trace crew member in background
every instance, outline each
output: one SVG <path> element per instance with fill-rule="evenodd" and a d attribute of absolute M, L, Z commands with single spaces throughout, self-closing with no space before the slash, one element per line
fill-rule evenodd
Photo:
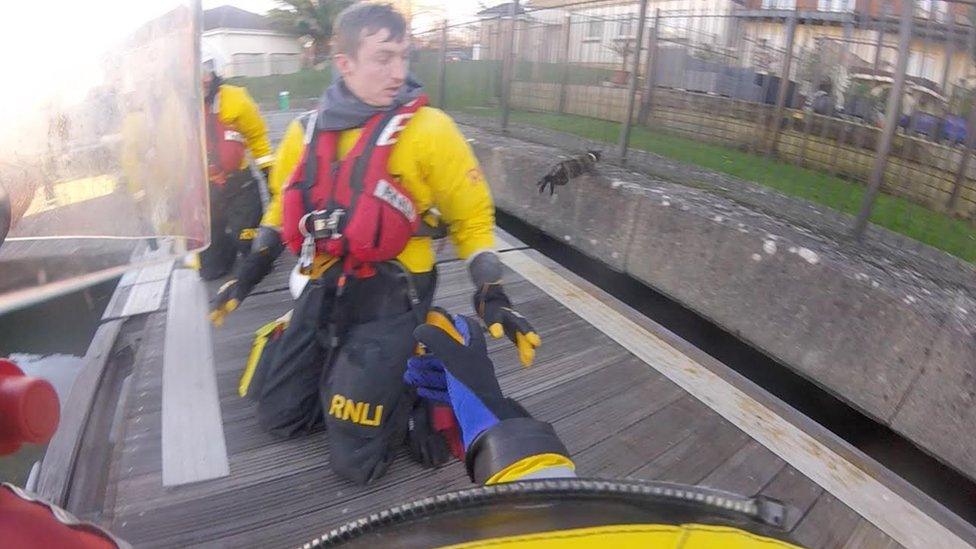
<path fill-rule="evenodd" d="M 487 183 L 467 142 L 447 114 L 426 106 L 426 95 L 408 73 L 409 46 L 404 17 L 389 5 L 358 3 L 344 10 L 334 24 L 336 80 L 322 96 L 312 132 L 293 132 L 282 145 L 305 136 L 305 152 L 283 195 L 282 240 L 300 259 L 303 274 L 311 278 L 296 302 L 291 320 L 267 366 L 256 373 L 260 387 L 257 394 L 259 423 L 270 432 L 287 437 L 327 423 L 334 471 L 353 482 L 366 483 L 385 473 L 395 446 L 402 443 L 410 414 L 427 413 L 401 381 L 407 360 L 414 353 L 413 329 L 422 322 L 433 298 L 436 280 L 434 248 L 421 220 L 437 210 L 461 258 L 466 260 L 476 291 L 473 304 L 493 337 L 507 336 L 516 344 L 523 364 L 529 365 L 541 340 L 525 318 L 515 311 L 502 286 L 502 264 L 493 251 L 494 209 Z M 221 316 L 229 299 L 226 294 L 217 298 L 214 312 Z"/>
<path fill-rule="evenodd" d="M 255 242 L 263 210 L 259 183 L 252 175 L 244 150 L 249 151 L 256 165 L 268 180 L 273 157 L 265 123 L 255 103 L 244 88 L 225 84 L 222 79 L 223 63 L 221 57 L 204 45 L 201 58 L 208 167 L 210 186 L 211 243 L 209 248 L 200 254 L 200 274 L 206 281 L 218 278 L 231 271 L 238 253 L 248 254 Z"/>
<path fill-rule="evenodd" d="M 250 253 L 243 258 L 233 277 L 222 285 L 214 299 L 214 304 L 210 317 L 215 326 L 220 327 L 228 314 L 234 311 L 258 283 L 273 270 L 275 261 L 284 249 L 280 232 L 283 212 L 282 201 L 282 191 L 291 175 L 299 163 L 304 149 L 306 132 L 313 131 L 309 127 L 316 119 L 315 110 L 303 114 L 290 122 L 281 142 L 275 151 L 269 177 L 267 177 L 269 200 L 252 245 Z"/>

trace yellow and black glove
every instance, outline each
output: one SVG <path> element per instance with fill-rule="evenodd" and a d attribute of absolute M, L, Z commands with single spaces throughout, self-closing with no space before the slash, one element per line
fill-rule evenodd
<path fill-rule="evenodd" d="M 251 291 L 274 268 L 274 262 L 283 249 L 279 233 L 272 228 L 261 226 L 252 246 L 252 251 L 242 261 L 234 277 L 221 287 L 214 299 L 210 315 L 210 319 L 215 327 L 221 327 L 227 315 L 236 310 Z"/>
<path fill-rule="evenodd" d="M 513 308 L 510 300 L 499 283 L 494 284 L 485 284 L 475 293 L 474 300 L 475 309 L 487 328 L 492 337 L 498 339 L 505 334 L 516 346 L 521 364 L 527 367 L 531 365 L 534 359 L 536 349 L 541 345 L 541 338 L 526 318 Z"/>
<path fill-rule="evenodd" d="M 241 295 L 241 284 L 237 278 L 228 281 L 221 286 L 213 300 L 213 305 L 209 317 L 212 323 L 216 327 L 221 327 L 227 316 L 232 312 L 238 308 L 243 298 Z"/>

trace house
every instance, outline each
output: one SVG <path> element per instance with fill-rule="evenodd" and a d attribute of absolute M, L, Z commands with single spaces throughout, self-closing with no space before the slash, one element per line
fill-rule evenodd
<path fill-rule="evenodd" d="M 300 71 L 302 64 L 303 48 L 299 41 L 298 37 L 275 30 L 267 17 L 226 5 L 204 11 L 202 41 L 223 56 L 226 63 L 225 76 L 264 76 L 276 74 L 286 74 Z"/>
<path fill-rule="evenodd" d="M 503 44 L 507 37 L 509 30 L 509 22 L 514 4 L 513 2 L 507 2 L 489 7 L 477 13 L 479 22 L 476 42 L 473 47 L 475 60 L 498 60 L 502 58 L 504 48 Z M 516 19 L 521 22 L 525 22 L 529 20 L 524 6 L 518 5 L 516 13 Z"/>
<path fill-rule="evenodd" d="M 515 50 L 516 57 L 522 61 L 584 63 L 610 68 L 624 68 L 635 48 L 639 2 L 632 0 L 622 0 L 587 4 L 571 0 L 534 0 L 529 10 L 520 9 L 517 17 L 519 21 Z M 649 0 L 648 18 L 658 10 L 669 15 L 662 20 L 660 35 L 662 39 L 680 42 L 705 42 L 721 47 L 732 42 L 734 27 L 732 19 L 721 17 L 695 17 L 696 14 L 728 14 L 743 0 Z M 480 48 L 485 59 L 501 59 L 501 42 L 509 31 L 511 2 L 487 8 L 478 14 L 482 21 Z"/>
<path fill-rule="evenodd" d="M 849 71 L 861 73 L 893 72 L 897 58 L 898 23 L 902 2 L 898 0 L 748 0 L 737 14 L 743 34 L 750 37 L 752 42 L 777 50 L 785 49 L 785 23 L 788 16 L 798 10 L 801 23 L 797 26 L 796 44 L 809 44 L 815 36 L 823 44 L 828 43 L 847 52 Z M 955 85 L 972 79 L 976 73 L 969 50 L 973 32 L 968 16 L 969 6 L 940 0 L 915 0 L 915 23 L 909 49 L 907 74 L 917 80 L 929 82 L 934 91 L 949 96 Z M 883 45 L 879 57 L 876 46 L 880 38 Z M 801 51 L 795 49 L 794 54 L 802 55 Z"/>

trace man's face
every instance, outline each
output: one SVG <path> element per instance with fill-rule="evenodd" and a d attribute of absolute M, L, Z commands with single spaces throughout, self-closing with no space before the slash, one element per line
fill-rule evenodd
<path fill-rule="evenodd" d="M 390 33 L 386 28 L 361 38 L 359 50 L 355 55 L 336 54 L 335 63 L 347 86 L 353 94 L 366 104 L 377 107 L 386 107 L 391 105 L 407 77 L 409 66 L 409 42 L 404 38 L 399 41 L 388 41 Z"/>

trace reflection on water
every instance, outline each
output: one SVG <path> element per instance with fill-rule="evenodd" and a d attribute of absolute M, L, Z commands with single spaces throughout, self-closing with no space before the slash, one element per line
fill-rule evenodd
<path fill-rule="evenodd" d="M 82 357 L 85 353 L 117 282 L 113 280 L 79 292 L 65 295 L 29 308 L 23 309 L 0 316 L 0 356 L 10 357 L 26 374 L 46 379 L 52 383 L 63 406 L 72 385 L 83 363 Z M 25 445 L 17 454 L 0 458 L 0 480 L 23 485 L 33 463 L 43 458 L 45 446 Z"/>

